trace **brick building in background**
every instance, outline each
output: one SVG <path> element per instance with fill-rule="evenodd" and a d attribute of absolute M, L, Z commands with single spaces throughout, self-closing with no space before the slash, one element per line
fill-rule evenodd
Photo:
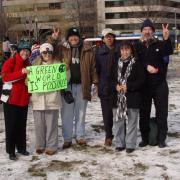
<path fill-rule="evenodd" d="M 2 0 L 2 8 L 6 17 L 6 34 L 11 37 L 14 41 L 18 41 L 19 39 L 24 37 L 27 38 L 44 39 L 46 35 L 50 34 L 53 27 L 60 27 L 62 34 L 64 35 L 65 30 L 71 26 L 81 27 L 82 35 L 89 37 L 95 36 L 97 30 L 96 5 L 96 1 L 92 0 L 49 0 L 43 1 L 45 0 Z"/>

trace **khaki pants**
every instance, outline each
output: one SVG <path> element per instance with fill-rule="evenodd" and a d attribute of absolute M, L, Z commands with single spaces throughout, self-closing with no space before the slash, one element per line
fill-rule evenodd
<path fill-rule="evenodd" d="M 35 123 L 36 142 L 36 148 L 39 149 L 49 149 L 55 151 L 58 149 L 58 124 L 59 110 L 34 110 L 33 112 Z"/>

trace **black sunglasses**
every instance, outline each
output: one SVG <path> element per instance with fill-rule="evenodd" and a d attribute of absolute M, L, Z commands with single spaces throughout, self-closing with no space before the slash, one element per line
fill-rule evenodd
<path fill-rule="evenodd" d="M 41 53 L 45 55 L 48 54 L 52 55 L 54 53 L 51 51 L 44 51 Z"/>

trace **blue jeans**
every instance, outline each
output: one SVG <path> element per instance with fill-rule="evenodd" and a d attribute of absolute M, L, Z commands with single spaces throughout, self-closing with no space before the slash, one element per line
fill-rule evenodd
<path fill-rule="evenodd" d="M 74 98 L 74 103 L 68 104 L 65 101 L 63 97 L 62 100 L 61 116 L 62 120 L 62 132 L 64 140 L 64 141 L 69 142 L 73 141 L 72 140 L 73 132 L 73 121 L 75 121 L 75 136 L 77 140 L 80 139 L 84 139 L 85 135 L 85 118 L 87 103 L 88 101 L 83 99 L 82 88 L 81 84 L 73 84 L 68 86 L 68 91 L 69 89 L 72 93 Z"/>

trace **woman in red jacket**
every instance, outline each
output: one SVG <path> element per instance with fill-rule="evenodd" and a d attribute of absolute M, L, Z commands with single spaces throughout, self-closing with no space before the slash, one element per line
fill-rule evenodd
<path fill-rule="evenodd" d="M 25 155 L 29 155 L 29 153 L 26 149 L 26 126 L 28 107 L 29 99 L 29 95 L 27 87 L 25 84 L 25 81 L 27 73 L 26 67 L 29 65 L 30 47 L 29 43 L 24 41 L 19 43 L 18 48 L 18 53 L 13 57 L 8 59 L 3 65 L 1 75 L 2 73 L 3 88 L 1 98 L 1 100 L 3 103 L 5 121 L 6 139 L 6 151 L 9 155 L 9 160 L 16 160 L 17 158 L 15 152 L 15 146 L 19 154 Z"/>

